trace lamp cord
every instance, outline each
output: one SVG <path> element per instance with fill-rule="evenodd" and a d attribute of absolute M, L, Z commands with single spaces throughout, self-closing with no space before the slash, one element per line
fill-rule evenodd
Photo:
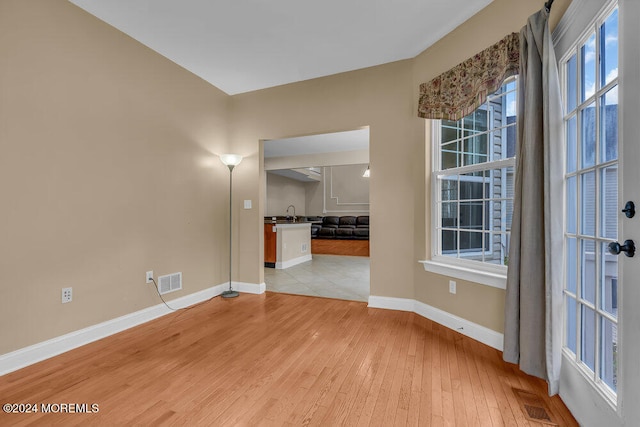
<path fill-rule="evenodd" d="M 157 284 L 155 280 L 154 280 L 152 276 L 151 279 L 153 282 L 157 291 L 158 295 L 166 307 L 173 311 L 177 311 L 182 309 L 179 308 L 174 308 L 169 305 L 164 299 L 162 295 L 159 291 L 158 285 Z"/>
<path fill-rule="evenodd" d="M 164 304 L 167 308 L 173 311 L 186 311 L 206 303 L 212 300 L 216 295 L 213 296 L 207 299 L 196 304 L 191 305 L 187 307 L 179 308 L 175 308 L 170 306 L 164 299 L 162 295 L 159 291 L 158 285 L 157 285 L 156 281 L 152 278 L 150 278 L 153 282 L 158 295 Z"/>

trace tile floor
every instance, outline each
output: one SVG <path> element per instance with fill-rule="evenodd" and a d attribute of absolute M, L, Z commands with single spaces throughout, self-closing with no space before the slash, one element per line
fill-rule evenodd
<path fill-rule="evenodd" d="M 369 277 L 370 261 L 369 257 L 326 255 L 313 254 L 313 260 L 285 269 L 265 268 L 265 281 L 267 291 L 342 299 L 347 300 L 368 301 L 370 293 Z"/>

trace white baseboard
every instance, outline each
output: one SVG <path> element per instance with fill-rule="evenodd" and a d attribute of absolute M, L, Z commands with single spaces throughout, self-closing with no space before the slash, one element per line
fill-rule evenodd
<path fill-rule="evenodd" d="M 369 296 L 368 306 L 372 308 L 379 308 L 400 311 L 405 311 L 414 312 L 414 305 L 415 301 L 410 299 L 397 298 L 393 297 L 389 297 Z"/>
<path fill-rule="evenodd" d="M 266 293 L 266 283 L 256 284 L 241 282 L 237 282 L 233 281 L 233 289 L 239 291 L 240 293 L 261 294 Z"/>
<path fill-rule="evenodd" d="M 278 269 L 285 269 L 302 263 L 307 262 L 312 260 L 312 256 L 313 255 L 310 254 L 303 256 L 286 261 L 282 262 L 276 262 L 275 268 Z"/>
<path fill-rule="evenodd" d="M 411 299 L 407 299 L 386 297 L 370 296 L 368 306 L 372 308 L 378 308 L 413 312 L 419 315 L 451 329 L 501 351 L 503 351 L 503 334 L 497 332 L 490 329 L 418 301 Z"/>
<path fill-rule="evenodd" d="M 17 350 L 0 356 L 0 376 L 17 370 L 63 353 L 114 334 L 139 325 L 173 312 L 162 303 L 154 306 L 107 321 Z M 219 295 L 228 288 L 228 283 L 218 285 L 167 302 L 173 308 L 184 308 Z M 245 293 L 260 294 L 265 292 L 266 287 L 265 283 L 259 284 L 254 284 L 239 282 L 233 282 L 233 288 Z"/>

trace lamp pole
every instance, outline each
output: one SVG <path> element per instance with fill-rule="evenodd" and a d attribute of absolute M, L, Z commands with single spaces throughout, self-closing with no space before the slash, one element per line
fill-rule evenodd
<path fill-rule="evenodd" d="M 230 175 L 229 184 L 229 289 L 222 293 L 222 298 L 233 298 L 239 296 L 239 292 L 233 290 L 232 287 L 232 215 L 232 185 L 233 169 L 241 162 L 242 158 L 241 156 L 232 154 L 225 154 L 220 156 L 221 161 L 229 168 Z"/>

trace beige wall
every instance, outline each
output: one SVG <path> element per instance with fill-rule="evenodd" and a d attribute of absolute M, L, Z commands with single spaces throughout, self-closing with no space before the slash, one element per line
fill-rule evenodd
<path fill-rule="evenodd" d="M 0 213 L 0 269 L 2 276 L 0 307 L 0 354 L 159 303 L 152 286 L 144 284 L 144 272 L 152 269 L 158 275 L 182 270 L 185 290 L 171 295 L 177 297 L 227 281 L 228 173 L 213 154 L 231 150 L 246 156 L 234 172 L 234 280 L 257 284 L 263 282 L 263 219 L 266 187 L 260 139 L 273 139 L 370 127 L 371 295 L 414 298 L 501 332 L 504 291 L 459 281 L 455 297 L 446 292 L 447 278 L 424 272 L 418 261 L 427 257 L 429 212 L 427 206 L 429 150 L 425 148 L 425 121 L 416 117 L 417 86 L 522 26 L 528 16 L 542 6 L 543 0 L 497 0 L 417 58 L 230 97 L 64 0 L 3 0 L 0 6 L 0 190 L 4 203 Z M 570 0 L 556 0 L 552 13 L 552 24 L 558 21 Z M 61 287 L 74 287 L 74 302 L 60 304 Z M 253 200 L 254 209 L 242 209 L 242 200 Z"/>
<path fill-rule="evenodd" d="M 304 225 L 299 224 L 295 225 L 276 226 L 277 232 L 277 262 L 284 263 L 311 255 L 311 248 L 310 225 Z"/>
<path fill-rule="evenodd" d="M 0 5 L 0 188 L 3 202 L 0 211 L 0 354 L 161 303 L 152 285 L 144 284 L 145 271 L 153 270 L 156 276 L 181 270 L 184 289 L 169 296 L 169 300 L 227 281 L 228 171 L 213 154 L 226 150 L 228 97 L 215 88 L 64 0 L 1 0 Z M 73 287 L 73 302 L 61 305 L 61 287 Z"/>
<path fill-rule="evenodd" d="M 357 165 L 330 166 L 323 168 L 323 176 L 322 183 L 318 186 L 308 187 L 311 191 L 307 191 L 307 196 L 311 205 L 320 209 L 318 215 L 326 215 L 341 216 L 352 215 L 356 216 L 361 215 L 369 215 L 369 179 L 362 176 L 367 167 L 367 164 L 359 164 Z"/>
<path fill-rule="evenodd" d="M 267 200 L 265 212 L 265 216 L 284 216 L 289 205 L 294 205 L 296 216 L 306 215 L 306 186 L 304 182 L 299 181 L 271 173 L 266 173 L 267 187 L 266 193 L 267 195 Z M 291 214 L 294 211 L 290 209 Z"/>
<path fill-rule="evenodd" d="M 324 216 L 323 211 L 324 187 L 321 182 L 309 182 L 305 184 L 306 196 L 306 209 L 307 215 L 312 216 Z"/>

